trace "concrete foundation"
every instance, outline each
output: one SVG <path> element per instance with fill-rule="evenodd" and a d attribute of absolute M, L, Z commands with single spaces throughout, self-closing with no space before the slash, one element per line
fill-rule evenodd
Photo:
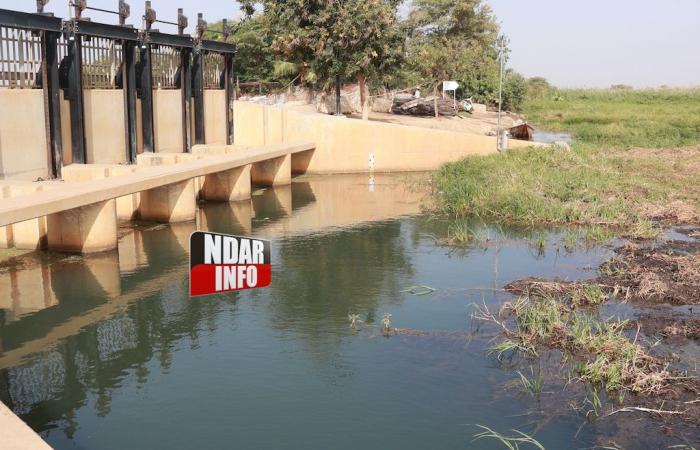
<path fill-rule="evenodd" d="M 183 222 L 195 220 L 196 214 L 196 193 L 194 180 L 188 180 L 186 181 L 165 186 L 142 192 L 141 194 L 140 217 L 144 220 L 168 223 L 169 222 Z"/>
<path fill-rule="evenodd" d="M 202 199 L 210 201 L 236 201 L 248 199 L 251 195 L 251 164 L 230 170 L 205 176 L 200 195 Z"/>
<path fill-rule="evenodd" d="M 13 247 L 12 226 L 5 226 L 0 228 L 0 247 L 5 249 Z M 10 186 L 0 186 L 0 198 L 10 198 Z"/>
<path fill-rule="evenodd" d="M 55 251 L 84 254 L 101 252 L 115 249 L 117 245 L 117 227 L 116 200 L 107 201 L 50 215 L 47 217 L 48 233 L 48 248 Z"/>
<path fill-rule="evenodd" d="M 267 186 L 272 186 L 287 185 L 291 184 L 291 154 L 285 156 L 253 164 L 251 171 L 251 180 L 254 185 Z"/>
<path fill-rule="evenodd" d="M 37 250 L 46 249 L 47 239 L 47 229 L 45 216 L 39 218 L 33 219 L 18 223 L 12 224 L 12 242 L 15 248 L 22 250 Z M 17 197 L 41 191 L 43 187 L 40 183 L 23 182 L 9 185 L 9 197 Z"/>

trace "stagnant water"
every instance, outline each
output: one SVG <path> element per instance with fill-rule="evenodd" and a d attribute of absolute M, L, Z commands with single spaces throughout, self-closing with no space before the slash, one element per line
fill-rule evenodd
<path fill-rule="evenodd" d="M 123 229 L 118 252 L 91 257 L 32 254 L 6 259 L 0 266 L 0 398 L 56 449 L 184 449 L 209 448 L 280 449 L 433 449 L 502 448 L 494 441 L 471 442 L 478 423 L 506 433 L 511 428 L 533 433 L 549 449 L 593 446 L 603 429 L 570 408 L 557 408 L 552 417 L 528 412 L 548 409 L 512 388 L 517 372 L 502 368 L 485 353 L 491 344 L 486 337 L 472 336 L 470 313 L 473 303 L 497 304 L 509 297 L 496 289 L 510 280 L 530 276 L 577 278 L 593 276 L 592 268 L 611 255 L 605 247 L 565 252 L 552 234 L 543 252 L 533 242 L 532 232 L 491 228 L 472 223 L 481 243 L 459 248 L 440 246 L 435 240 L 447 235 L 449 223 L 420 213 L 424 197 L 405 176 L 348 175 L 297 179 L 291 188 L 257 191 L 250 203 L 202 205 L 196 223 L 173 225 L 140 224 Z M 187 237 L 196 228 L 272 239 L 273 283 L 270 289 L 192 299 L 188 297 Z M 378 327 L 385 312 L 391 314 L 392 327 L 414 330 L 385 338 Z M 428 285 L 438 290 L 420 297 L 404 291 L 412 285 Z M 348 314 L 361 315 L 356 332 L 349 326 Z M 637 449 L 654 443 L 646 438 Z"/>

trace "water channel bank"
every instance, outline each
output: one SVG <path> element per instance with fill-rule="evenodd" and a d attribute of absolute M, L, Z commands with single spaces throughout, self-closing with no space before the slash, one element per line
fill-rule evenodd
<path fill-rule="evenodd" d="M 534 434 L 548 448 L 590 447 L 625 437 L 630 448 L 656 448 L 683 442 L 657 433 L 655 420 L 632 420 L 621 414 L 593 420 L 582 410 L 570 408 L 557 381 L 546 382 L 540 401 L 522 393 L 518 373 L 560 368 L 555 355 L 512 368 L 487 354 L 500 334 L 470 319 L 476 303 L 495 308 L 514 298 L 502 288 L 511 281 L 525 278 L 594 279 L 599 265 L 614 256 L 613 246 L 567 246 L 565 231 L 506 229 L 472 221 L 465 223 L 480 239 L 460 247 L 442 244 L 455 228 L 453 222 L 421 213 L 427 198 L 416 186 L 422 179 L 403 175 L 300 177 L 289 188 L 256 190 L 250 202 L 201 205 L 195 222 L 167 225 L 140 223 L 121 229 L 118 252 L 86 257 L 38 253 L 5 255 L 0 264 L 0 279 L 11 296 L 0 307 L 0 399 L 55 448 L 193 448 L 197 447 L 288 448 L 470 448 L 479 423 L 507 433 L 511 428 Z M 272 239 L 273 284 L 270 289 L 197 299 L 187 297 L 187 238 L 196 228 Z M 610 303 L 603 312 L 632 318 L 650 312 L 625 303 Z M 387 335 L 380 328 L 385 312 L 398 332 Z M 428 295 L 417 295 L 411 288 L 422 284 L 436 290 Z M 684 359 L 698 353 L 692 341 L 682 348 Z M 501 448 L 493 441 L 481 440 L 478 448 Z M 359 315 L 355 330 L 350 327 L 349 315 Z"/>

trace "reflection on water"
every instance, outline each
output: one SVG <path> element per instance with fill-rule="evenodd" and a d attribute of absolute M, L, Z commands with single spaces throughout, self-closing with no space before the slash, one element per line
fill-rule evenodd
<path fill-rule="evenodd" d="M 492 231 L 493 242 L 456 250 L 435 245 L 435 236 L 445 236 L 448 223 L 419 214 L 423 198 L 403 176 L 376 175 L 372 184 L 365 175 L 299 178 L 292 187 L 257 191 L 250 202 L 202 205 L 195 222 L 168 226 L 141 223 L 122 230 L 118 251 L 87 258 L 35 253 L 6 260 L 0 264 L 0 287 L 9 294 L 0 303 L 0 398 L 56 448 L 203 448 L 286 448 L 468 448 L 473 431 L 466 424 L 483 423 L 503 429 L 528 427 L 526 401 L 517 396 L 496 395 L 513 375 L 496 369 L 483 354 L 488 342 L 467 341 L 469 304 L 502 301 L 505 294 L 491 289 L 517 277 L 541 275 L 567 277 L 587 276 L 585 270 L 607 256 L 605 251 L 561 253 L 550 242 L 544 255 L 532 249 L 527 232 L 511 230 Z M 198 229 L 235 234 L 249 234 L 272 239 L 273 285 L 269 289 L 193 299 L 188 298 L 187 244 L 190 233 Z M 573 413 L 544 427 L 537 436 L 554 448 L 591 443 L 592 431 L 586 427 L 573 439 L 581 422 Z M 382 337 L 378 325 L 384 312 L 391 313 L 394 326 L 437 332 L 430 337 L 404 336 Z M 427 284 L 439 289 L 433 296 L 417 297 L 401 291 L 414 284 Z M 361 322 L 356 333 L 348 325 L 348 314 L 359 314 Z"/>

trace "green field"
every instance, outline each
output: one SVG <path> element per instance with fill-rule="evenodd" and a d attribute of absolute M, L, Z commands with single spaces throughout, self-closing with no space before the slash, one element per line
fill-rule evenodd
<path fill-rule="evenodd" d="M 527 101 L 526 112 L 531 123 L 541 130 L 572 133 L 574 140 L 572 151 L 555 148 L 518 150 L 484 157 L 471 157 L 442 167 L 435 177 L 441 210 L 457 216 L 474 215 L 491 220 L 522 224 L 567 224 L 600 225 L 619 229 L 622 235 L 645 237 L 655 234 L 652 223 L 662 219 L 673 222 L 695 221 L 700 207 L 700 148 L 682 148 L 700 144 L 700 90 L 562 90 Z"/>
<path fill-rule="evenodd" d="M 598 148 L 625 148 L 629 147 L 658 148 L 676 147 L 700 144 L 700 89 L 684 90 L 673 89 L 645 90 L 605 89 L 607 90 L 561 90 L 549 92 L 525 102 L 525 114 L 529 120 L 539 128 L 550 131 L 565 131 L 573 134 L 578 144 Z"/>

